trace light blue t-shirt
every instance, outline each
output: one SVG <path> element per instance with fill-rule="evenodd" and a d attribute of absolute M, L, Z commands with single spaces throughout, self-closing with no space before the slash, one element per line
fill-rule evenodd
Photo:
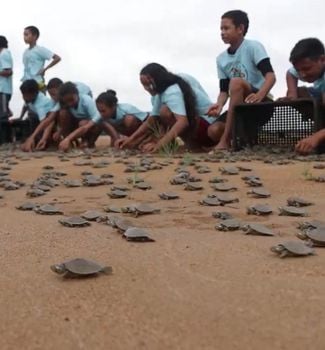
<path fill-rule="evenodd" d="M 323 74 L 320 78 L 313 82 L 313 88 L 316 93 L 321 94 L 325 93 L 325 70 Z M 299 80 L 303 81 L 299 76 L 298 72 L 297 71 L 294 67 L 292 67 L 289 69 L 289 73 Z"/>
<path fill-rule="evenodd" d="M 114 117 L 109 119 L 108 121 L 113 125 L 118 124 L 123 120 L 126 115 L 131 115 L 141 121 L 144 121 L 148 115 L 148 113 L 146 112 L 141 111 L 136 107 L 130 104 L 124 103 L 118 103 L 116 107 L 116 113 Z"/>
<path fill-rule="evenodd" d="M 97 124 L 97 123 L 101 123 L 102 119 L 98 111 L 95 103 L 93 99 L 88 95 L 79 95 L 79 100 L 77 108 L 69 108 L 69 111 L 78 119 L 83 119 L 90 120 Z"/>
<path fill-rule="evenodd" d="M 178 84 L 173 84 L 166 89 L 163 93 L 152 96 L 151 102 L 153 107 L 151 114 L 153 116 L 159 116 L 162 105 L 166 105 L 170 109 L 172 113 L 183 116 L 186 116 L 186 110 L 184 98 L 182 91 Z M 193 77 L 187 74 L 181 73 L 177 75 L 184 79 L 191 87 L 193 91 L 194 95 L 196 99 L 196 106 L 197 116 L 203 118 L 211 124 L 215 121 L 215 118 L 207 116 L 206 114 L 208 110 L 212 103 L 208 95 L 199 82 Z"/>
<path fill-rule="evenodd" d="M 3 48 L 0 53 L 0 71 L 2 71 L 6 69 L 12 69 L 13 67 L 13 62 L 11 53 L 8 49 L 4 48 Z M 8 77 L 0 76 L 0 93 L 10 94 L 11 96 L 12 92 L 12 75 Z"/>
<path fill-rule="evenodd" d="M 75 82 L 74 84 L 76 85 L 79 95 L 89 95 L 91 98 L 92 96 L 92 92 L 89 86 L 81 82 Z M 59 111 L 61 107 L 59 102 L 54 102 L 56 101 L 52 100 L 53 104 L 53 108 L 52 108 L 51 112 L 55 112 Z"/>
<path fill-rule="evenodd" d="M 45 65 L 45 61 L 53 58 L 54 53 L 46 48 L 37 45 L 32 48 L 29 48 L 25 50 L 23 55 L 24 73 L 22 80 L 23 81 L 31 79 L 35 79 L 38 83 L 44 80 L 41 75 L 37 74 Z"/>
<path fill-rule="evenodd" d="M 53 107 L 53 101 L 41 92 L 39 92 L 34 102 L 30 103 L 27 104 L 28 108 L 38 116 L 39 121 L 41 121 L 46 118 L 47 114 L 50 112 Z"/>
<path fill-rule="evenodd" d="M 265 80 L 261 72 L 258 70 L 257 65 L 264 59 L 268 58 L 267 52 L 262 44 L 257 41 L 244 39 L 243 41 L 234 54 L 230 54 L 227 49 L 217 57 L 217 64 L 218 76 L 220 80 L 224 79 L 241 78 L 245 80 L 255 88 L 259 90 L 262 86 Z"/>

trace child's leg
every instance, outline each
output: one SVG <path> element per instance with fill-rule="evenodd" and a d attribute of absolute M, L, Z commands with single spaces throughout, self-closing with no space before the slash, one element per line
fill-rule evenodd
<path fill-rule="evenodd" d="M 93 148 L 95 147 L 95 143 L 100 134 L 103 130 L 102 126 L 99 123 L 98 125 L 94 125 L 82 138 L 82 142 L 81 147 L 86 147 Z M 88 123 L 88 120 L 83 120 L 79 121 L 79 127 L 80 127 Z"/>
<path fill-rule="evenodd" d="M 127 115 L 123 118 L 123 122 L 120 130 L 121 134 L 128 136 L 132 135 L 140 126 L 141 125 L 141 121 L 132 115 Z"/>
<path fill-rule="evenodd" d="M 216 148 L 217 149 L 229 149 L 231 145 L 231 141 L 233 125 L 234 113 L 234 108 L 239 104 L 243 103 L 245 99 L 252 91 L 252 87 L 248 82 L 243 79 L 239 78 L 233 78 L 230 82 L 229 89 L 230 99 L 225 128 L 222 136 Z"/>
<path fill-rule="evenodd" d="M 78 122 L 76 118 L 67 110 L 65 109 L 61 109 L 58 114 L 57 119 L 58 129 L 59 134 L 63 136 L 64 138 L 66 137 L 73 131 L 78 127 Z"/>
<path fill-rule="evenodd" d="M 223 122 L 215 122 L 208 127 L 207 134 L 210 139 L 216 144 L 218 143 L 221 138 L 223 133 L 225 129 L 225 123 Z"/>

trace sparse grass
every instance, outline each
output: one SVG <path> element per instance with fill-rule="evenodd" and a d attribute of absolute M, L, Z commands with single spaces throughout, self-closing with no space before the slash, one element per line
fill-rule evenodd
<path fill-rule="evenodd" d="M 302 174 L 304 180 L 309 181 L 313 180 L 314 177 L 310 170 L 311 169 L 306 167 L 303 171 Z"/>

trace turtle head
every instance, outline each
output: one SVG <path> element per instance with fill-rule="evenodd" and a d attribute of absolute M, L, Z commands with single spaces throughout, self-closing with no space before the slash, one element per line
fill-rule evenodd
<path fill-rule="evenodd" d="M 64 274 L 66 272 L 66 268 L 65 268 L 64 264 L 56 264 L 51 266 L 50 265 L 51 270 L 56 273 L 62 275 L 60 274 Z"/>

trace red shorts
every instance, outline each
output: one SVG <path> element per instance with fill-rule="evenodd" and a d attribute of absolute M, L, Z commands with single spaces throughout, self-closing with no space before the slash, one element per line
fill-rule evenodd
<path fill-rule="evenodd" d="M 205 119 L 200 117 L 199 119 L 197 128 L 196 133 L 194 137 L 196 142 L 201 146 L 206 147 L 211 147 L 215 145 L 215 142 L 211 139 L 209 137 L 207 132 L 208 128 L 211 125 Z"/>

